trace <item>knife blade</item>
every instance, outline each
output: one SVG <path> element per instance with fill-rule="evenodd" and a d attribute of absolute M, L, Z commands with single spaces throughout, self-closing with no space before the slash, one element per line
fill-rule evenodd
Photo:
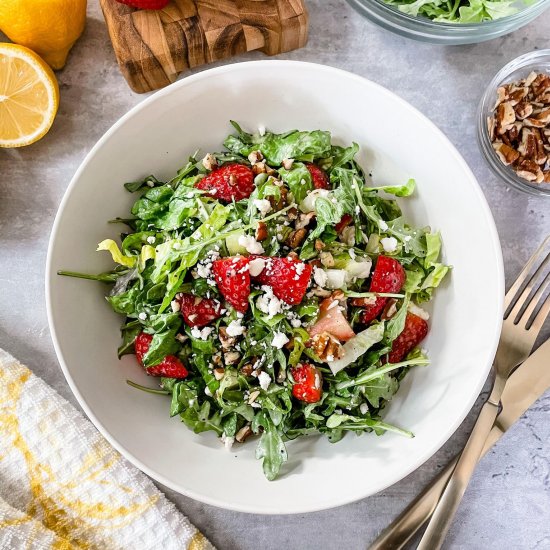
<path fill-rule="evenodd" d="M 482 454 L 483 457 L 500 438 L 550 387 L 550 339 L 548 339 L 510 376 L 506 384 L 501 400 L 502 408 L 486 441 Z M 397 550 L 402 548 L 424 524 L 431 516 L 444 489 L 458 459 L 458 455 L 417 498 L 385 529 L 369 547 L 368 550 Z"/>

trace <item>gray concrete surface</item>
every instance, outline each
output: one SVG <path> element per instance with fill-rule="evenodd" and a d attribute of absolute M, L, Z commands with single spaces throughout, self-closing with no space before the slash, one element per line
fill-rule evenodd
<path fill-rule="evenodd" d="M 61 108 L 51 132 L 39 143 L 22 150 L 0 150 L 0 346 L 17 356 L 72 402 L 76 404 L 58 366 L 49 335 L 44 300 L 44 270 L 48 238 L 57 207 L 74 172 L 92 145 L 122 114 L 145 98 L 131 92 L 118 70 L 98 5 L 91 1 L 86 32 L 73 50 L 66 68 L 58 74 L 61 91 Z M 543 236 L 550 233 L 550 200 L 528 196 L 507 188 L 492 175 L 481 156 L 475 140 L 475 110 L 481 92 L 497 70 L 514 57 L 537 48 L 550 47 L 550 11 L 530 25 L 510 35 L 484 44 L 458 47 L 443 47 L 412 42 L 374 27 L 351 10 L 343 0 L 310 0 L 311 30 L 308 47 L 281 57 L 316 62 L 343 68 L 376 81 L 403 97 L 433 120 L 451 139 L 475 172 L 493 210 L 502 243 L 508 286 Z M 550 394 L 546 394 L 521 420 L 480 464 L 445 546 L 450 549 L 550 549 Z M 403 481 L 375 496 L 344 507 L 308 515 L 263 517 L 230 512 L 204 505 L 167 490 L 167 494 L 218 547 L 223 550 L 268 549 L 361 549 L 376 536 L 462 446 L 473 421 L 474 410 L 461 428 L 435 456 Z M 236 60 L 259 59 L 263 54 L 252 53 Z"/>

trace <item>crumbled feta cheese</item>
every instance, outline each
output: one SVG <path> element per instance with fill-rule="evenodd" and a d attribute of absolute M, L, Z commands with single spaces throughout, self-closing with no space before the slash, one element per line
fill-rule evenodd
<path fill-rule="evenodd" d="M 380 220 L 379 222 L 379 226 L 382 231 L 386 231 L 389 227 L 387 223 L 383 220 Z"/>
<path fill-rule="evenodd" d="M 300 319 L 296 318 L 297 319 L 291 319 L 290 323 L 293 328 L 298 328 L 302 326 L 302 323 Z"/>
<path fill-rule="evenodd" d="M 327 278 L 326 287 L 330 289 L 339 289 L 343 287 L 345 283 L 347 272 L 342 269 L 329 269 L 325 271 Z"/>
<path fill-rule="evenodd" d="M 355 213 L 358 217 L 360 214 L 361 209 L 360 209 L 359 205 L 356 205 L 355 209 Z"/>
<path fill-rule="evenodd" d="M 181 305 L 179 301 L 177 300 L 172 300 L 170 305 L 173 312 L 176 313 L 180 311 L 181 307 Z"/>
<path fill-rule="evenodd" d="M 198 339 L 205 340 L 209 337 L 213 330 L 213 328 L 211 327 L 205 327 L 201 329 L 197 327 L 194 327 L 191 329 L 191 333 L 193 337 Z"/>
<path fill-rule="evenodd" d="M 360 406 L 360 411 L 362 415 L 366 414 L 369 410 L 369 408 L 367 404 L 366 403 L 362 403 Z"/>
<path fill-rule="evenodd" d="M 271 210 L 271 203 L 266 199 L 254 199 L 253 203 L 254 205 L 259 211 L 263 218 L 268 212 L 272 211 Z"/>
<path fill-rule="evenodd" d="M 413 302 L 410 302 L 407 309 L 413 314 L 416 315 L 426 321 L 429 320 L 430 316 L 428 312 L 423 309 Z"/>
<path fill-rule="evenodd" d="M 308 194 L 302 201 L 299 205 L 299 209 L 304 213 L 311 212 L 315 210 L 315 203 L 318 197 L 328 198 L 330 191 L 325 189 L 316 189 L 308 193 Z"/>
<path fill-rule="evenodd" d="M 238 244 L 243 247 L 251 254 L 263 254 L 264 252 L 263 246 L 252 236 L 245 235 L 241 235 L 238 240 Z"/>
<path fill-rule="evenodd" d="M 263 371 L 258 375 L 258 381 L 260 385 L 261 388 L 266 392 L 271 382 L 271 378 L 269 374 Z"/>
<path fill-rule="evenodd" d="M 148 236 L 147 239 L 146 239 L 149 244 L 154 244 L 156 240 L 157 239 L 153 236 Z"/>
<path fill-rule="evenodd" d="M 271 343 L 274 348 L 281 349 L 286 343 L 290 342 L 289 341 L 288 337 L 283 333 L 279 331 L 275 332 Z"/>
<path fill-rule="evenodd" d="M 394 237 L 385 237 L 380 240 L 380 242 L 385 252 L 391 253 L 396 251 L 397 249 L 397 239 Z"/>
<path fill-rule="evenodd" d="M 263 270 L 265 267 L 265 260 L 262 258 L 255 258 L 249 262 L 249 271 L 251 276 L 255 277 L 259 275 Z"/>
<path fill-rule="evenodd" d="M 138 318 L 143 321 L 147 319 L 147 314 L 145 312 L 141 312 L 138 314 Z"/>
<path fill-rule="evenodd" d="M 260 136 L 264 136 L 266 132 L 266 129 L 265 125 L 259 125 L 258 128 L 258 132 Z"/>
<path fill-rule="evenodd" d="M 313 277 L 315 282 L 319 287 L 324 288 L 327 283 L 327 278 L 328 280 L 327 274 L 324 270 L 316 266 L 315 265 L 313 272 Z"/>
<path fill-rule="evenodd" d="M 236 438 L 232 437 L 226 436 L 224 432 L 221 437 L 221 440 L 225 447 L 226 451 L 231 451 L 232 446 Z"/>
<path fill-rule="evenodd" d="M 206 386 L 204 392 L 207 396 L 212 397 L 212 393 L 208 386 Z"/>
<path fill-rule="evenodd" d="M 228 326 L 226 330 L 228 336 L 233 337 L 241 335 L 245 332 L 246 328 L 241 325 L 241 321 L 240 319 L 238 320 L 233 320 Z"/>
<path fill-rule="evenodd" d="M 283 302 L 274 295 L 272 287 L 265 285 L 264 284 L 261 288 L 265 293 L 257 298 L 256 304 L 259 310 L 268 315 L 268 318 L 272 318 L 283 311 L 284 306 Z"/>

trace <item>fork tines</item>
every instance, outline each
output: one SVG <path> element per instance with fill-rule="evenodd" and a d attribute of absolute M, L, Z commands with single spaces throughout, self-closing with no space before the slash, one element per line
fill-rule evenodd
<path fill-rule="evenodd" d="M 550 312 L 550 296 L 547 292 L 550 285 L 550 237 L 549 235 L 531 257 L 511 288 L 506 295 L 504 305 L 505 309 L 504 320 L 512 321 L 516 325 L 520 323 L 528 330 L 532 327 L 539 330 Z"/>

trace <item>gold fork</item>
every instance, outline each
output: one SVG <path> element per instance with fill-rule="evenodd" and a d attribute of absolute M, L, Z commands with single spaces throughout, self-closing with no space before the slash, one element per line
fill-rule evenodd
<path fill-rule="evenodd" d="M 427 488 L 370 546 L 369 550 L 398 549 L 403 547 L 421 527 L 434 511 L 434 516 L 418 548 L 432 550 L 441 546 L 485 444 L 487 436 L 499 411 L 500 397 L 507 379 L 514 369 L 528 357 L 545 320 L 550 312 L 550 296 L 544 297 L 546 289 L 550 283 L 550 273 L 548 269 L 550 262 L 550 235 L 532 256 L 505 297 L 505 308 L 503 328 L 494 364 L 495 380 L 491 394 L 481 411 L 473 431 L 454 469 L 454 460 L 438 478 L 431 487 Z M 443 490 L 443 496 L 438 506 L 437 501 Z"/>

